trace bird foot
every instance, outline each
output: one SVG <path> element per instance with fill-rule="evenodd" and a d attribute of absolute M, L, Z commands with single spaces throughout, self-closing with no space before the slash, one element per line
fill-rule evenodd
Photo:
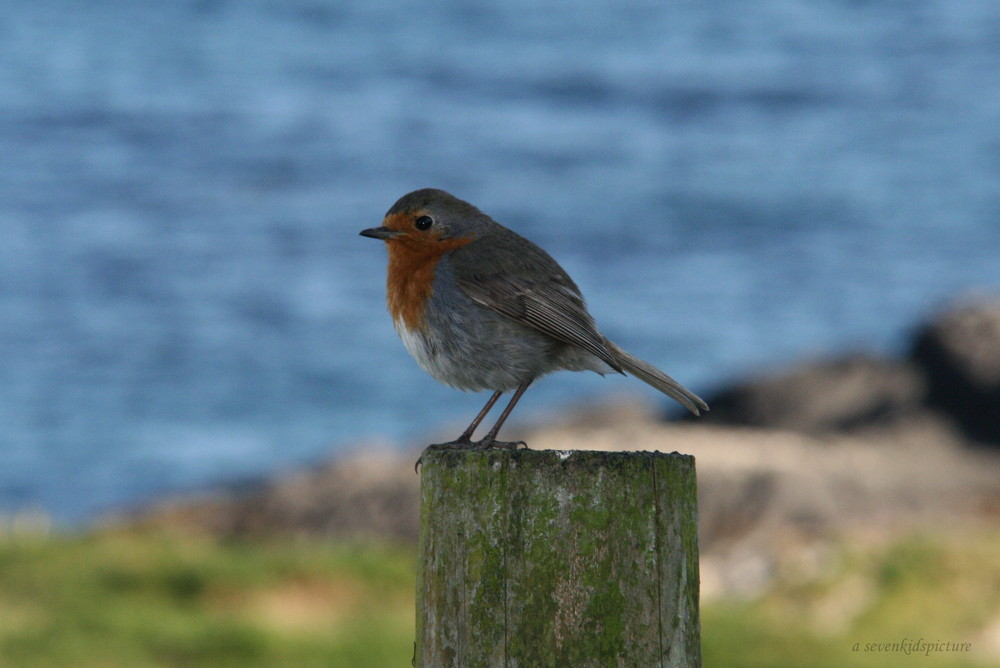
<path fill-rule="evenodd" d="M 472 441 L 468 438 L 464 439 L 460 438 L 454 441 L 443 443 L 431 444 L 424 449 L 415 463 L 414 469 L 415 473 L 419 471 L 424 455 L 431 450 L 453 450 L 466 449 L 475 450 L 496 448 L 510 451 L 514 451 L 520 446 L 526 449 L 528 448 L 527 444 L 523 441 L 506 442 L 493 440 L 487 441 L 485 438 L 479 441 Z"/>

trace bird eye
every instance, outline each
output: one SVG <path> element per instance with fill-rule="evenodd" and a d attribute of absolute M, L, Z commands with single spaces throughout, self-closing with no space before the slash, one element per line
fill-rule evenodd
<path fill-rule="evenodd" d="M 414 223 L 416 228 L 423 231 L 429 229 L 433 224 L 433 219 L 430 217 L 425 215 L 417 218 Z"/>

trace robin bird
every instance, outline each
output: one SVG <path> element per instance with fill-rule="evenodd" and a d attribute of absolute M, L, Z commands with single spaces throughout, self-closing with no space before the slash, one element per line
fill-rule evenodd
<path fill-rule="evenodd" d="M 360 231 L 360 235 L 385 241 L 388 250 L 387 303 L 397 333 L 418 364 L 440 382 L 464 390 L 491 390 L 493 394 L 466 430 L 455 441 L 431 447 L 498 447 L 513 449 L 522 444 L 496 441 L 499 430 L 529 385 L 538 377 L 559 370 L 631 374 L 681 403 L 696 416 L 709 409 L 706 403 L 667 374 L 618 347 L 599 332 L 577 285 L 557 262 L 540 247 L 498 223 L 471 204 L 439 189 L 421 189 L 402 196 L 388 211 L 381 226 Z M 513 396 L 490 431 L 479 442 L 472 442 L 473 433 L 503 393 L 513 389 Z"/>

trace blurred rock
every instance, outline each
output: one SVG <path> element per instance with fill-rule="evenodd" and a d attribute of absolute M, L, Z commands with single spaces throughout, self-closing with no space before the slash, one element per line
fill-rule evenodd
<path fill-rule="evenodd" d="M 684 417 L 702 424 L 719 424 L 784 429 L 810 434 L 859 433 L 865 429 L 907 424 L 916 421 L 946 421 L 958 426 L 970 441 L 1000 445 L 1000 298 L 985 298 L 948 308 L 918 328 L 909 356 L 903 360 L 881 359 L 861 354 L 829 360 L 807 361 L 784 372 L 739 383 L 707 399 L 712 411 L 700 418 Z"/>
<path fill-rule="evenodd" d="M 651 409 L 639 410 L 639 403 L 630 409 L 608 406 L 599 425 L 590 412 L 519 432 L 532 448 L 679 451 L 695 455 L 698 474 L 699 521 L 703 596 L 751 595 L 766 586 L 787 554 L 820 550 L 830 538 L 857 529 L 874 534 L 925 526 L 934 531 L 996 524 L 1000 484 L 1000 453 L 963 447 L 963 436 L 940 421 L 915 419 L 904 424 L 866 430 L 863 435 L 829 434 L 818 437 L 785 430 L 662 423 Z M 419 476 L 412 471 L 417 452 L 397 452 L 383 445 L 359 451 L 322 466 L 238 490 L 223 490 L 201 498 L 183 498 L 162 502 L 131 517 L 110 520 L 171 531 L 204 532 L 223 537 L 280 538 L 301 535 L 384 540 L 415 544 L 419 519 Z"/>
<path fill-rule="evenodd" d="M 927 400 L 930 406 L 947 414 L 973 439 L 1000 446 L 1000 299 L 995 298 L 974 303 L 960 304 L 939 314 L 919 330 L 909 358 L 921 367 L 928 380 L 929 390 Z"/>
<path fill-rule="evenodd" d="M 911 363 L 877 359 L 869 356 L 858 355 L 832 360 L 806 362 L 784 373 L 739 384 L 708 399 L 711 411 L 697 421 L 701 423 L 739 425 L 786 429 L 808 433 L 849 431 L 864 427 L 897 424 L 913 417 L 922 410 L 927 391 L 926 383 L 919 369 Z"/>
<path fill-rule="evenodd" d="M 419 478 L 412 469 L 416 457 L 406 458 L 394 453 L 383 445 L 369 452 L 357 452 L 321 466 L 258 484 L 244 485 L 242 489 L 223 489 L 201 498 L 186 498 L 164 501 L 142 512 L 134 521 L 139 524 L 169 526 L 227 536 L 306 535 L 328 535 L 356 539 L 390 539 L 416 542 L 417 537 Z"/>
<path fill-rule="evenodd" d="M 607 421 L 596 427 L 589 416 L 520 432 L 531 447 L 564 450 L 574 449 L 682 451 L 697 458 L 702 544 L 706 549 L 756 539 L 766 542 L 777 528 L 809 536 L 857 523 L 869 525 L 906 519 L 955 516 L 996 518 L 988 500 L 1000 498 L 1000 455 L 964 449 L 961 435 L 938 422 L 915 421 L 904 426 L 869 430 L 864 436 L 828 435 L 819 438 L 786 431 L 661 423 L 650 411 L 609 411 Z M 412 471 L 416 453 L 397 453 L 383 446 L 376 451 L 354 453 L 323 466 L 237 491 L 222 490 L 210 496 L 161 502 L 130 521 L 180 527 L 225 535 L 313 534 L 346 537 L 375 537 L 414 541 L 418 531 L 419 476 Z"/>

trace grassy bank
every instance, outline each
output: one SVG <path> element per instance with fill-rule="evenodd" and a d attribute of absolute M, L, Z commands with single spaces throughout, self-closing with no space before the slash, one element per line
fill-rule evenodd
<path fill-rule="evenodd" d="M 780 568 L 771 586 L 762 595 L 746 601 L 719 601 L 703 607 L 702 624 L 705 665 L 750 668 L 835 668 L 852 665 L 861 668 L 903 668 L 917 665 L 938 668 L 1000 666 L 1000 532 L 973 534 L 915 534 L 874 546 L 851 541 L 830 550 L 822 567 L 802 568 L 793 563 Z"/>
<path fill-rule="evenodd" d="M 223 542 L 211 538 L 117 531 L 76 537 L 20 537 L 4 540 L 0 549 L 0 666 L 32 667 L 234 666 L 407 666 L 412 650 L 413 617 L 413 556 L 398 548 L 313 541 Z"/>
<path fill-rule="evenodd" d="M 271 666 L 409 666 L 412 652 L 414 559 L 412 552 L 398 547 L 313 540 L 222 541 L 214 538 L 145 531 L 113 531 L 74 536 L 16 535 L 0 538 L 0 666 L 32 667 Z M 999 665 L 990 638 L 1000 641 L 1000 533 L 970 535 L 962 539 L 910 536 L 874 547 L 837 546 L 823 567 L 806 575 L 792 567 L 780 571 L 770 589 L 750 601 L 720 600 L 704 605 L 702 621 L 706 667 L 932 666 L 942 668 Z M 922 653 L 872 644 L 923 640 L 973 643 L 970 651 Z M 993 623 L 993 635 L 983 629 Z"/>

